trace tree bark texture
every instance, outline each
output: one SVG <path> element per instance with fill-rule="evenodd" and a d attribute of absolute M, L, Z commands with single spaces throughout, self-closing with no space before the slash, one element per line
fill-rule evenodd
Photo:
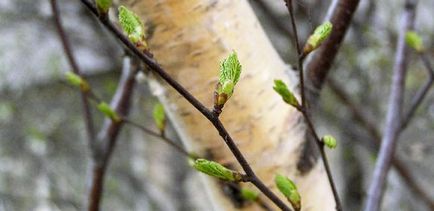
<path fill-rule="evenodd" d="M 287 65 L 282 61 L 266 36 L 247 1 L 215 0 L 120 0 L 122 4 L 137 12 L 145 21 L 149 29 L 149 45 L 154 56 L 170 74 L 190 91 L 201 101 L 211 108 L 213 104 L 213 94 L 219 71 L 219 62 L 233 50 L 237 52 L 243 70 L 240 81 L 235 88 L 235 93 L 226 104 L 221 115 L 222 120 L 239 147 L 261 180 L 281 197 L 273 183 L 274 174 L 278 172 L 287 175 L 295 181 L 301 194 L 303 210 L 333 210 L 335 206 L 329 184 L 321 162 L 317 163 L 308 173 L 300 174 L 296 166 L 305 138 L 306 128 L 300 113 L 286 105 L 272 89 L 274 79 L 284 79 L 294 91 L 297 85 L 297 76 L 291 74 Z M 157 89 L 158 97 L 164 104 L 177 132 L 188 149 L 235 169 L 240 169 L 232 155 L 212 125 L 184 99 L 171 88 L 162 83 Z M 211 199 L 210 210 L 231 210 L 235 209 L 232 197 L 223 191 L 225 185 L 211 178 L 203 176 L 204 190 Z M 248 210 L 262 210 L 259 206 L 252 204 L 244 204 L 242 208 Z"/>

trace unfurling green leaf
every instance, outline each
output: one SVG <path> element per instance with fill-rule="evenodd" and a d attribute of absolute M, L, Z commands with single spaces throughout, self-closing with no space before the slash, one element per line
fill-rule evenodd
<path fill-rule="evenodd" d="M 288 177 L 278 174 L 276 174 L 275 179 L 275 183 L 280 192 L 286 197 L 296 211 L 301 209 L 301 198 L 296 186 L 294 182 L 289 179 Z"/>
<path fill-rule="evenodd" d="M 241 190 L 241 194 L 242 198 L 248 201 L 256 201 L 258 199 L 259 193 L 247 188 L 242 188 Z"/>
<path fill-rule="evenodd" d="M 164 132 L 166 123 L 166 118 L 164 108 L 162 104 L 161 103 L 157 103 L 154 107 L 153 112 L 153 118 L 155 123 L 157 127 L 160 131 L 162 133 Z"/>
<path fill-rule="evenodd" d="M 107 14 L 112 4 L 112 0 L 96 0 L 96 5 L 98 10 L 100 14 Z"/>
<path fill-rule="evenodd" d="M 237 172 L 231 170 L 216 162 L 207 160 L 205 159 L 196 159 L 192 165 L 195 169 L 210 176 L 229 181 L 239 181 L 241 180 L 241 176 L 242 175 Z"/>
<path fill-rule="evenodd" d="M 145 39 L 145 29 L 144 25 L 138 16 L 133 12 L 129 10 L 125 7 L 124 6 L 120 6 L 118 10 L 119 10 L 119 22 L 123 30 L 127 35 L 131 42 L 132 42 L 137 45 L 143 45 L 147 49 L 147 45 Z"/>
<path fill-rule="evenodd" d="M 241 65 L 237 57 L 236 52 L 233 52 L 221 63 L 220 68 L 219 81 L 216 89 L 215 96 L 215 105 L 221 108 L 232 95 L 235 86 L 239 80 L 241 72 Z"/>
<path fill-rule="evenodd" d="M 80 76 L 72 72 L 69 71 L 65 73 L 65 75 L 67 80 L 71 85 L 79 87 L 83 92 L 86 92 L 90 90 L 90 87 L 86 80 L 85 80 Z"/>
<path fill-rule="evenodd" d="M 104 102 L 102 102 L 97 105 L 98 110 L 104 114 L 107 117 L 111 119 L 115 122 L 120 122 L 121 120 L 121 119 L 117 113 L 106 103 Z"/>
<path fill-rule="evenodd" d="M 287 87 L 285 83 L 281 80 L 275 80 L 274 82 L 275 84 L 273 88 L 282 98 L 286 103 L 297 108 L 300 106 L 298 101 L 294 95 Z"/>
<path fill-rule="evenodd" d="M 327 21 L 316 28 L 314 32 L 308 39 L 306 45 L 305 45 L 303 50 L 303 54 L 307 55 L 308 54 L 320 46 L 325 39 L 329 37 L 332 31 L 333 25 L 329 22 Z"/>
<path fill-rule="evenodd" d="M 408 31 L 405 36 L 405 40 L 408 46 L 409 46 L 414 49 L 418 52 L 422 52 L 423 50 L 423 42 L 421 37 L 414 31 Z"/>
<path fill-rule="evenodd" d="M 329 135 L 325 135 L 322 139 L 323 143 L 329 148 L 332 149 L 336 148 L 337 144 L 337 142 L 335 138 L 333 136 Z"/>

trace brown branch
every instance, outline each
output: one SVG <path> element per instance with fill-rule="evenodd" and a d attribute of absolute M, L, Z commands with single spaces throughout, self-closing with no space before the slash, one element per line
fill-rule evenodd
<path fill-rule="evenodd" d="M 326 172 L 329 183 L 332 190 L 336 206 L 336 210 L 340 211 L 342 208 L 340 201 L 339 196 L 331 171 L 327 157 L 324 150 L 324 144 L 320 139 L 316 131 L 312 121 L 309 116 L 308 110 L 308 106 L 305 99 L 305 88 L 304 79 L 303 62 L 304 58 L 302 50 L 300 46 L 298 35 L 297 28 L 295 21 L 294 12 L 293 7 L 292 0 L 285 0 L 286 5 L 289 13 L 293 32 L 294 32 L 293 41 L 295 44 L 298 57 L 298 64 L 300 85 L 301 99 L 301 106 L 297 109 L 302 113 L 307 124 L 315 139 L 316 146 L 317 146 L 321 156 Z"/>
<path fill-rule="evenodd" d="M 408 125 L 415 113 L 417 109 L 422 102 L 425 97 L 428 93 L 434 81 L 434 71 L 425 53 L 422 52 L 418 54 L 424 65 L 427 71 L 428 75 L 428 79 L 416 93 L 414 97 L 412 99 L 410 108 L 404 116 L 401 123 L 400 130 L 398 131 L 402 132 Z"/>
<path fill-rule="evenodd" d="M 58 33 L 64 52 L 71 67 L 73 72 L 78 75 L 82 76 L 82 73 L 76 61 L 74 56 L 67 36 L 62 25 L 61 17 L 59 13 L 59 9 L 56 0 L 51 0 L 50 3 L 53 14 L 56 29 Z M 88 144 L 90 148 L 92 153 L 95 148 L 95 130 L 91 111 L 88 99 L 85 92 L 80 92 L 81 97 L 82 107 L 85 125 L 88 138 Z"/>
<path fill-rule="evenodd" d="M 161 139 L 166 143 L 172 147 L 185 156 L 195 158 L 194 155 L 185 150 L 182 146 L 179 145 L 174 141 L 164 136 L 145 127 L 139 124 L 124 117 L 122 119 L 125 124 L 129 124 L 147 134 Z"/>
<path fill-rule="evenodd" d="M 380 209 L 383 193 L 386 185 L 385 184 L 392 160 L 396 147 L 397 139 L 399 135 L 400 126 L 402 118 L 402 112 L 407 64 L 407 60 L 408 48 L 405 43 L 405 35 L 407 31 L 413 28 L 415 16 L 416 1 L 410 0 L 406 0 L 404 14 L 404 16 L 399 33 L 397 48 L 395 58 L 394 70 L 391 87 L 391 94 L 390 94 L 388 110 L 386 118 L 385 130 L 382 139 L 380 150 L 374 171 L 372 182 L 369 188 L 366 207 L 365 208 L 366 211 L 375 211 Z"/>
<path fill-rule="evenodd" d="M 232 153 L 251 181 L 249 181 L 253 184 L 277 206 L 283 210 L 291 210 L 288 206 L 267 187 L 263 183 L 256 175 L 244 156 L 236 145 L 234 141 L 221 122 L 219 118 L 199 101 L 179 83 L 175 80 L 152 58 L 150 53 L 141 51 L 132 43 L 124 35 L 115 25 L 108 20 L 103 18 L 99 18 L 99 21 L 112 33 L 135 55 L 143 62 L 155 73 L 158 75 L 178 92 L 182 96 L 205 117 L 212 123 Z M 98 17 L 98 13 L 94 5 L 88 0 L 80 0 L 92 13 Z"/>
<path fill-rule="evenodd" d="M 369 139 L 374 145 L 377 152 L 381 141 L 381 134 L 375 126 L 375 124 L 367 118 L 362 109 L 351 100 L 348 93 L 335 81 L 330 78 L 327 81 L 330 89 L 336 96 L 341 103 L 349 109 L 352 114 L 355 121 L 360 124 L 363 129 L 367 131 L 371 139 Z M 416 180 L 411 173 L 412 172 L 399 157 L 395 155 L 392 160 L 392 164 L 395 168 L 403 180 L 418 196 L 421 200 L 425 202 L 428 207 L 432 210 L 434 210 L 434 201 L 430 198 L 428 193 L 418 184 L 417 184 Z"/>
<path fill-rule="evenodd" d="M 92 180 L 90 186 L 88 197 L 88 211 L 97 211 L 99 210 L 102 197 L 104 180 L 108 164 L 116 143 L 120 131 L 123 125 L 123 122 L 116 122 L 109 119 L 106 119 L 103 126 L 98 135 L 98 147 L 96 150 L 92 165 Z M 130 108 L 130 101 L 136 81 L 135 82 L 135 76 L 139 67 L 131 67 L 127 64 L 124 64 L 120 81 L 117 89 L 110 106 L 120 115 L 127 116 Z"/>
<path fill-rule="evenodd" d="M 329 38 L 322 44 L 320 48 L 314 51 L 313 56 L 307 61 L 306 68 L 306 97 L 310 99 L 310 103 L 314 103 L 315 99 L 319 94 L 325 79 L 329 72 L 333 62 L 343 41 L 347 31 L 350 26 L 352 18 L 356 10 L 360 0 L 333 0 L 326 19 L 330 21 L 333 25 L 333 29 Z"/>

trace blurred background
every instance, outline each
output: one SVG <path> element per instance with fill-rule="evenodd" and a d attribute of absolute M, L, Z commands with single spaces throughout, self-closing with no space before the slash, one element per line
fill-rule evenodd
<path fill-rule="evenodd" d="M 89 154 L 82 117 L 79 92 L 64 82 L 64 73 L 70 69 L 55 29 L 48 0 L 0 0 L 0 210 L 81 210 L 84 201 Z M 377 153 L 374 140 L 381 136 L 387 104 L 399 22 L 404 0 L 362 0 L 322 93 L 320 104 L 314 114 L 320 133 L 334 134 L 339 140 L 338 149 L 328 152 L 345 210 L 361 210 Z M 206 210 L 203 206 L 207 202 L 197 194 L 201 188 L 195 181 L 197 176 L 185 163 L 185 158 L 170 148 L 166 144 L 129 127 L 124 127 L 110 164 L 106 182 L 102 210 Z M 434 201 L 434 96 L 432 89 L 416 113 L 410 124 L 400 137 L 397 156 L 413 184 L 409 185 L 394 167 L 389 175 L 388 187 L 384 201 L 384 210 L 430 210 L 427 201 Z M 122 49 L 115 39 L 101 27 L 79 1 L 59 0 L 60 11 L 75 55 L 81 68 L 93 87 L 108 102 L 116 88 L 122 64 Z M 289 64 L 295 64 L 296 59 L 292 45 L 288 13 L 282 1 L 250 0 L 251 5 L 257 14 L 267 34 L 282 58 Z M 296 0 L 296 16 L 301 38 L 306 37 L 323 20 L 331 0 Z M 420 0 L 417 10 L 416 29 L 422 36 L 430 61 L 434 56 L 434 0 Z M 152 107 L 156 101 L 152 96 L 144 82 L 136 87 L 131 115 L 134 119 L 150 128 L 154 128 L 152 121 Z M 411 54 L 406 87 L 406 100 L 404 111 L 408 106 L 411 98 L 427 78 L 427 72 L 415 53 Z M 102 117 L 95 114 L 97 125 L 101 125 Z M 177 139 L 169 126 L 169 137 Z M 415 184 L 423 193 L 414 191 Z"/>

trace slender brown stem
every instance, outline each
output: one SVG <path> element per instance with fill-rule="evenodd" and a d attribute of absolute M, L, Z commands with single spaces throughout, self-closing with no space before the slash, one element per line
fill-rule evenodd
<path fill-rule="evenodd" d="M 416 93 L 414 97 L 412 98 L 410 107 L 407 112 L 403 117 L 400 128 L 399 132 L 401 132 L 407 127 L 419 106 L 428 93 L 434 81 L 434 71 L 425 53 L 421 52 L 423 53 L 419 53 L 419 56 L 423 63 L 426 68 L 428 74 L 428 78 L 427 80 Z"/>
<path fill-rule="evenodd" d="M 307 90 L 306 97 L 309 99 L 310 103 L 314 103 L 318 96 L 323 84 L 325 81 L 335 58 L 343 41 L 347 31 L 351 27 L 352 18 L 359 4 L 360 0 L 333 0 L 330 7 L 326 18 L 325 19 L 330 21 L 333 25 L 333 29 L 329 37 L 321 45 L 309 58 L 306 63 L 306 86 Z"/>
<path fill-rule="evenodd" d="M 305 99 L 305 92 L 304 77 L 303 62 L 304 58 L 301 47 L 300 47 L 298 35 L 297 28 L 295 21 L 294 12 L 293 7 L 292 0 L 285 0 L 286 5 L 289 13 L 292 27 L 294 34 L 293 39 L 296 47 L 296 51 L 298 56 L 298 64 L 300 85 L 301 101 L 301 105 L 298 109 L 302 114 L 310 130 L 314 136 L 317 146 L 324 164 L 327 175 L 328 180 L 332 190 L 336 206 L 336 210 L 341 211 L 341 205 L 339 197 L 337 190 L 331 171 L 326 154 L 325 154 L 323 141 L 322 143 L 316 131 L 312 121 L 309 116 L 308 111 L 308 106 Z"/>
<path fill-rule="evenodd" d="M 168 138 L 141 125 L 128 119 L 129 118 L 122 117 L 123 122 L 126 124 L 132 125 L 134 127 L 139 129 L 145 133 L 152 136 L 162 139 L 163 141 L 171 146 L 179 152 L 188 157 L 190 157 L 193 155 L 187 151 L 181 146 L 179 145 L 174 141 Z"/>
<path fill-rule="evenodd" d="M 405 43 L 405 35 L 407 31 L 413 28 L 415 16 L 416 1 L 411 0 L 407 0 L 405 4 L 404 16 L 399 33 L 397 49 L 395 57 L 394 71 L 391 88 L 391 94 L 390 94 L 388 110 L 386 117 L 385 129 L 380 149 L 374 171 L 372 182 L 369 188 L 366 207 L 365 208 L 366 211 L 376 211 L 380 209 L 383 193 L 386 185 L 385 184 L 395 150 L 397 139 L 399 135 L 400 126 L 402 118 L 402 112 L 407 64 L 407 60 L 408 48 Z"/>
<path fill-rule="evenodd" d="M 87 207 L 89 211 L 98 211 L 102 200 L 103 187 L 106 170 L 113 152 L 121 129 L 123 125 L 123 122 L 116 122 L 109 119 L 106 119 L 98 135 L 98 148 L 96 148 L 94 153 L 95 155 L 92 163 L 91 170 L 92 179 L 90 182 L 90 186 L 88 196 L 88 205 Z M 135 77 L 138 67 L 131 67 L 129 64 L 129 58 L 124 58 L 124 66 L 122 69 L 122 75 L 117 89 L 111 103 L 112 108 L 121 116 L 127 116 L 130 108 L 130 102 L 134 87 L 136 83 L 135 81 Z M 92 92 L 87 97 L 99 100 L 99 98 Z"/>
<path fill-rule="evenodd" d="M 62 25 L 61 17 L 59 13 L 59 9 L 56 0 L 51 0 L 50 2 L 56 29 L 58 33 L 64 52 L 71 67 L 74 73 L 81 76 L 81 71 L 76 61 L 74 56 L 67 36 Z M 88 99 L 85 92 L 80 92 L 83 112 L 85 125 L 88 138 L 88 143 L 91 150 L 95 148 L 94 144 L 95 136 L 95 130 L 91 111 Z"/>
<path fill-rule="evenodd" d="M 143 62 L 155 73 L 158 75 L 171 86 L 205 117 L 212 123 L 236 159 L 247 175 L 251 178 L 258 178 L 231 137 L 217 116 L 205 106 L 180 84 L 175 80 L 158 64 L 156 60 L 152 58 L 150 53 L 145 53 L 141 51 L 132 43 L 124 35 L 115 25 L 108 20 L 103 18 L 99 18 L 100 22 L 111 32 L 135 55 Z M 270 199 L 278 207 L 283 210 L 291 210 L 287 205 L 264 185 L 260 187 L 257 186 L 263 184 L 259 179 L 256 179 L 254 185 Z M 94 15 L 98 16 L 98 13 L 94 5 L 88 0 L 80 0 Z"/>

